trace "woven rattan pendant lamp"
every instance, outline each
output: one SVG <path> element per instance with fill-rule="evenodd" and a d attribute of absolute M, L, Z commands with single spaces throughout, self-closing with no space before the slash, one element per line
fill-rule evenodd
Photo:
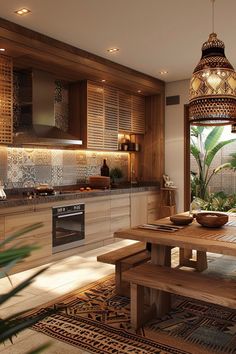
<path fill-rule="evenodd" d="M 195 125 L 217 126 L 222 125 L 227 125 L 236 123 L 236 73 L 226 57 L 224 52 L 225 46 L 223 42 L 217 38 L 217 34 L 214 31 L 214 6 L 215 0 L 211 0 L 212 4 L 212 32 L 209 36 L 209 40 L 202 45 L 202 56 L 200 61 L 194 70 L 191 80 L 190 85 L 189 116 L 190 124 Z"/>

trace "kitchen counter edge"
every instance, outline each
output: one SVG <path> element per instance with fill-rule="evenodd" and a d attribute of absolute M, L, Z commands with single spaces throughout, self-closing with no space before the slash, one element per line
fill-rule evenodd
<path fill-rule="evenodd" d="M 96 197 L 105 196 L 109 196 L 130 193 L 135 193 L 153 191 L 158 191 L 160 190 L 159 186 L 143 186 L 141 187 L 125 188 L 104 190 L 85 192 L 65 193 L 48 196 L 39 197 L 32 199 L 22 197 L 18 197 L 14 198 L 14 196 L 8 199 L 4 200 L 0 200 L 0 209 L 20 206 L 27 205 L 34 205 L 53 202 L 70 200 L 79 199 L 82 203 L 82 199 Z"/>

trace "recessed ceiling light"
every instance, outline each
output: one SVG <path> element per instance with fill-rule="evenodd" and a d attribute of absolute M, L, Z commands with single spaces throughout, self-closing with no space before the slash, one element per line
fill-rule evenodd
<path fill-rule="evenodd" d="M 102 79 L 101 82 L 103 82 L 103 83 L 107 81 L 104 79 Z"/>
<path fill-rule="evenodd" d="M 106 50 L 110 53 L 115 53 L 119 51 L 119 48 L 111 48 Z"/>
<path fill-rule="evenodd" d="M 2 52 L 5 52 L 5 48 L 0 48 L 1 53 Z"/>
<path fill-rule="evenodd" d="M 140 93 L 143 91 L 139 90 L 136 92 Z"/>
<path fill-rule="evenodd" d="M 14 12 L 18 15 L 22 16 L 27 14 L 31 12 L 30 10 L 26 8 L 22 8 L 22 9 L 17 10 Z"/>
<path fill-rule="evenodd" d="M 168 74 L 168 71 L 164 70 L 158 72 L 162 75 L 164 75 Z"/>

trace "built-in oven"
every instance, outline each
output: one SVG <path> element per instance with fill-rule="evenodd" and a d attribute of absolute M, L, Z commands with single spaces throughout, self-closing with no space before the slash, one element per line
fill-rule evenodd
<path fill-rule="evenodd" d="M 52 251 L 55 253 L 82 245 L 83 245 L 85 236 L 85 205 L 83 204 L 69 205 L 57 207 L 52 208 L 53 221 L 52 234 L 53 232 L 52 243 L 53 247 Z"/>

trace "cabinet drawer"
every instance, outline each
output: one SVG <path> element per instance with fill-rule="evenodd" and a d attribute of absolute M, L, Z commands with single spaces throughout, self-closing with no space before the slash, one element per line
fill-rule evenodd
<path fill-rule="evenodd" d="M 5 217 L 5 237 L 9 237 L 13 233 L 21 229 L 29 226 L 33 224 L 41 222 L 43 223 L 42 227 L 39 228 L 35 230 L 29 232 L 19 237 L 20 238 L 28 238 L 36 235 L 48 233 L 48 234 L 52 235 L 52 215 L 51 210 L 46 210 L 48 211 L 43 211 L 28 213 L 21 214 L 8 216 Z"/>
<path fill-rule="evenodd" d="M 111 231 L 112 235 L 115 231 L 126 228 L 130 228 L 130 215 L 122 215 L 124 216 L 113 217 L 111 220 Z"/>
<path fill-rule="evenodd" d="M 6 245 L 6 249 L 10 248 L 17 244 L 19 246 L 24 246 L 22 245 L 30 246 L 34 246 L 38 248 L 31 252 L 30 256 L 26 258 L 25 262 L 29 262 L 38 259 L 46 257 L 51 255 L 52 253 L 52 238 L 51 234 L 45 233 L 47 234 L 36 234 L 33 236 L 29 236 L 26 238 L 22 238 L 19 240 L 14 240 Z"/>

